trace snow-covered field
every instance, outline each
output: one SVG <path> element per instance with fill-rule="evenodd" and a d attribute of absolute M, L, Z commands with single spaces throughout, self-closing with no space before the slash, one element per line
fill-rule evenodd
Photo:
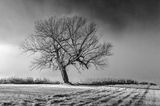
<path fill-rule="evenodd" d="M 59 105 L 74 106 L 72 105 L 81 106 L 110 106 L 160 106 L 160 90 L 156 89 L 150 89 L 150 87 L 149 86 L 143 87 L 140 89 L 136 87 L 131 88 L 133 87 L 117 86 L 119 87 L 111 86 L 91 87 L 83 86 L 79 86 L 59 85 L 10 85 L 6 84 L 8 85 L 0 85 L 0 102 L 1 106 L 15 106 L 13 105 L 20 106 L 55 106 Z"/>

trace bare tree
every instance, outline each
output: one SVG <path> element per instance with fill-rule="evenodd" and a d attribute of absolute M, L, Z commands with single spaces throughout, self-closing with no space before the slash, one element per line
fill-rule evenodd
<path fill-rule="evenodd" d="M 34 59 L 33 66 L 34 69 L 54 68 L 52 69 L 56 70 L 60 70 L 64 83 L 70 83 L 68 77 L 66 69 L 69 65 L 71 65 L 77 68 L 84 68 L 88 69 L 91 66 L 96 66 L 96 67 L 105 65 L 106 61 L 105 62 L 105 57 L 111 55 L 111 49 L 112 45 L 109 43 L 99 43 L 99 40 L 97 35 L 96 24 L 92 22 L 87 21 L 85 18 L 77 16 L 72 16 L 74 17 L 63 17 L 59 18 L 51 17 L 47 20 L 42 20 L 35 23 L 35 33 L 28 37 L 25 41 L 23 45 L 23 48 L 25 52 L 30 52 L 37 53 L 38 57 Z"/>

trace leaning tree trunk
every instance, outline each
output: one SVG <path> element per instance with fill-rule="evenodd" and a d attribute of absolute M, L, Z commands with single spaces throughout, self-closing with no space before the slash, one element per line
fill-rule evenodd
<path fill-rule="evenodd" d="M 71 84 L 69 81 L 68 75 L 66 71 L 66 67 L 61 67 L 61 71 L 60 69 L 62 77 L 62 78 L 64 82 L 64 83 L 69 84 Z"/>

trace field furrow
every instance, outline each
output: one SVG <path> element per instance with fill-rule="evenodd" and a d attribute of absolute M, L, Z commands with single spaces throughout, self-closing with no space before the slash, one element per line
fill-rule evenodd
<path fill-rule="evenodd" d="M 121 104 L 122 103 L 133 94 L 135 93 L 134 90 L 131 90 L 127 89 L 128 91 L 124 93 L 124 94 L 112 99 L 107 103 L 112 106 L 117 106 Z"/>
<path fill-rule="evenodd" d="M 144 100 L 146 96 L 147 92 L 148 94 L 149 88 L 145 88 L 147 89 L 139 89 L 140 95 L 137 96 L 136 98 L 137 98 L 135 102 L 130 105 L 132 106 L 142 106 L 144 104 Z"/>
<path fill-rule="evenodd" d="M 101 104 L 105 104 L 110 100 L 125 93 L 125 89 L 121 90 L 118 90 L 109 94 L 108 94 L 93 102 L 88 105 L 92 105 L 90 104 L 97 106 L 95 105 Z"/>
<path fill-rule="evenodd" d="M 122 101 L 124 102 L 119 103 L 118 106 L 131 106 L 132 102 L 133 104 L 137 98 L 140 94 L 141 93 L 136 92 L 134 93 L 132 93 L 129 97 L 124 100 Z"/>

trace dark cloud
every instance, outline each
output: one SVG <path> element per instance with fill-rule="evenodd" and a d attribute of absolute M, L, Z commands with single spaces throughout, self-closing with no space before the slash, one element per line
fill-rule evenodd
<path fill-rule="evenodd" d="M 120 31 L 124 29 L 128 24 L 129 23 L 131 23 L 135 21 L 140 23 L 143 24 L 147 24 L 145 23 L 151 24 L 155 24 L 153 23 L 160 19 L 159 14 L 160 10 L 159 12 L 160 1 L 158 0 L 56 0 L 56 3 L 65 10 L 69 10 L 71 12 L 75 11 L 76 13 L 77 11 L 82 14 L 91 17 L 89 18 L 97 19 L 103 22 L 109 24 L 114 30 Z"/>
<path fill-rule="evenodd" d="M 71 14 L 79 14 L 90 18 L 96 20 L 100 21 L 104 24 L 108 25 L 113 31 L 118 31 L 116 32 L 122 31 L 131 24 L 136 22 L 141 24 L 145 26 L 147 24 L 148 26 L 157 24 L 157 20 L 158 22 L 160 17 L 159 15 L 160 11 L 160 1 L 158 0 L 23 0 L 24 7 L 25 7 L 27 11 L 31 11 L 29 12 L 31 16 L 37 16 L 38 12 L 42 13 L 40 14 L 45 16 L 48 11 L 50 12 L 48 13 L 66 14 L 70 15 Z"/>

